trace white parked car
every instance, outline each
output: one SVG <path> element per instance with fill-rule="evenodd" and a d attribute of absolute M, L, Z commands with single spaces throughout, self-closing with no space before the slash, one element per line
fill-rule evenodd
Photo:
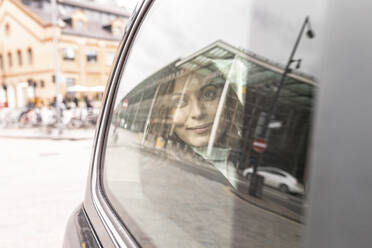
<path fill-rule="evenodd" d="M 272 167 L 262 167 L 257 169 L 258 174 L 263 176 L 264 178 L 264 184 L 278 189 L 282 192 L 286 193 L 303 194 L 304 194 L 304 188 L 302 184 L 298 182 L 298 180 L 293 176 L 287 172 L 281 169 Z M 253 172 L 253 168 L 251 167 L 246 169 L 243 172 L 243 176 L 249 179 Z"/>

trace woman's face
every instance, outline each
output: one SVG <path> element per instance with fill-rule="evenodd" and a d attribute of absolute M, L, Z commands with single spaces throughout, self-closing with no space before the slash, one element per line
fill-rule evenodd
<path fill-rule="evenodd" d="M 221 84 L 221 79 L 210 80 L 206 80 L 205 77 L 199 74 L 194 74 L 185 78 L 181 78 L 176 80 L 173 94 L 171 96 L 171 101 L 174 130 L 178 137 L 188 144 L 197 147 L 206 146 L 208 143 L 212 127 L 223 87 L 223 81 Z M 217 133 L 216 141 L 219 138 L 221 131 Z M 226 129 L 220 125 L 219 130 L 223 130 Z M 221 116 L 225 116 L 223 112 Z"/>

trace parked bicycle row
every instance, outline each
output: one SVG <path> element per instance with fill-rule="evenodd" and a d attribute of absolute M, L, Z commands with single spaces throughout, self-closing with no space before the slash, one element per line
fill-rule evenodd
<path fill-rule="evenodd" d="M 21 109 L 7 108 L 0 109 L 0 127 L 5 128 L 20 128 L 43 127 L 47 127 L 51 128 L 58 127 L 73 129 L 82 128 L 91 128 L 95 127 L 97 121 L 99 109 L 97 108 L 89 108 L 79 107 L 59 110 L 52 106 L 45 107 L 38 108 L 25 108 Z"/>

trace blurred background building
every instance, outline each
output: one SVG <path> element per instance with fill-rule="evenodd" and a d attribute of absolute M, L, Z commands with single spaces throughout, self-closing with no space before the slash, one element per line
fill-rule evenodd
<path fill-rule="evenodd" d="M 51 2 L 47 0 L 0 0 L 0 106 L 18 108 L 26 106 L 30 102 L 38 105 L 51 103 L 56 95 L 56 88 L 54 72 L 54 56 L 52 14 Z M 63 97 L 70 96 L 82 97 L 84 95 L 99 98 L 103 91 L 106 83 L 119 41 L 120 40 L 129 17 L 129 13 L 126 8 L 117 6 L 112 2 L 105 4 L 92 1 L 57 0 L 58 18 L 57 32 L 59 63 L 58 69 L 60 86 L 59 91 Z"/>

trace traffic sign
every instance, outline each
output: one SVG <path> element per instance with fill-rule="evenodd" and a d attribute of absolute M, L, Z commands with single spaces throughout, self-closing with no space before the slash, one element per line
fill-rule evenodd
<path fill-rule="evenodd" d="M 128 106 L 128 99 L 124 99 L 122 106 L 122 110 L 126 110 Z"/>
<path fill-rule="evenodd" d="M 256 138 L 254 142 L 253 143 L 253 148 L 255 151 L 260 153 L 264 151 L 267 147 L 267 143 L 265 139 L 261 138 Z"/>

